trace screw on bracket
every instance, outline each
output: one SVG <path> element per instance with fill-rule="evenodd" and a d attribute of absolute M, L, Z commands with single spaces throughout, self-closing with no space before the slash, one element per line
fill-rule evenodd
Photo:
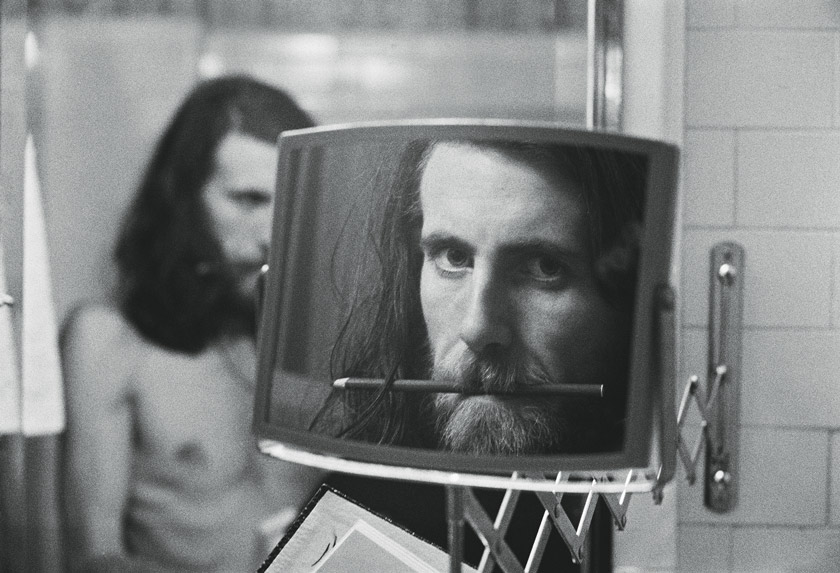
<path fill-rule="evenodd" d="M 738 272 L 736 267 L 729 263 L 724 263 L 719 267 L 718 272 L 718 277 L 722 284 L 727 286 L 731 286 L 735 281 L 737 277 Z"/>

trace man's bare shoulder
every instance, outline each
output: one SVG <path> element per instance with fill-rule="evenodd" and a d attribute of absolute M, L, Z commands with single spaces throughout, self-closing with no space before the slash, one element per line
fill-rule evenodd
<path fill-rule="evenodd" d="M 70 378 L 69 383 L 88 385 L 106 386 L 115 391 L 128 385 L 131 372 L 136 366 L 138 357 L 142 354 L 144 345 L 142 340 L 131 325 L 116 307 L 103 304 L 91 304 L 75 308 L 64 322 L 61 333 L 61 349 L 65 369 Z"/>
<path fill-rule="evenodd" d="M 121 344 L 132 344 L 138 342 L 138 337 L 130 324 L 118 309 L 106 304 L 89 304 L 74 309 L 68 316 L 63 325 L 61 336 L 62 346 L 92 345 L 97 348 L 103 348 Z"/>

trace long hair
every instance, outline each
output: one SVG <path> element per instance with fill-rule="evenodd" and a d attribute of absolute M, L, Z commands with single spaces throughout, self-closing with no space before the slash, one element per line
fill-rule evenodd
<path fill-rule="evenodd" d="M 118 272 L 117 298 L 121 311 L 143 336 L 164 347 L 188 353 L 199 352 L 220 335 L 232 320 L 229 300 L 234 287 L 231 278 L 217 270 L 223 267 L 221 247 L 210 226 L 200 195 L 215 169 L 215 153 L 222 139 L 230 132 L 242 133 L 274 145 L 281 131 L 314 126 L 313 121 L 289 96 L 276 88 L 244 76 L 231 76 L 206 81 L 198 85 L 180 106 L 158 143 L 124 220 L 114 251 Z"/>
<path fill-rule="evenodd" d="M 433 424 L 424 411 L 428 402 L 412 393 L 388 392 L 389 386 L 398 378 L 428 378 L 431 370 L 429 345 L 420 299 L 420 276 L 423 258 L 419 243 L 423 220 L 420 202 L 420 184 L 425 164 L 437 141 L 414 141 L 407 146 L 385 197 L 379 227 L 378 241 L 375 245 L 378 272 L 355 302 L 334 349 L 332 366 L 335 376 L 383 378 L 386 382 L 379 391 L 335 391 L 312 426 L 355 439 L 404 445 L 427 445 L 433 438 Z M 580 184 L 595 274 L 602 296 L 630 322 L 634 305 L 639 243 L 643 212 L 647 165 L 643 155 L 567 145 L 492 141 L 465 141 L 457 143 L 496 151 L 514 160 L 523 162 L 548 175 L 560 174 Z M 626 387 L 611 388 L 612 400 L 623 410 Z"/>

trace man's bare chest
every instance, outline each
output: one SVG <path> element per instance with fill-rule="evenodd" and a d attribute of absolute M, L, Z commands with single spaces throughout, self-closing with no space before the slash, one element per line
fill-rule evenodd
<path fill-rule="evenodd" d="M 232 367 L 220 353 L 211 351 L 197 356 L 176 355 L 169 353 L 151 356 L 137 373 L 134 384 L 135 457 L 143 463 L 138 470 L 164 479 L 182 481 L 191 488 L 211 489 L 243 479 L 257 454 L 251 427 L 253 404 L 253 386 L 244 371 Z"/>

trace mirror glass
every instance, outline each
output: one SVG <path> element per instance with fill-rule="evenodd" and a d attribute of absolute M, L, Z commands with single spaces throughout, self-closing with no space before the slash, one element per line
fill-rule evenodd
<path fill-rule="evenodd" d="M 665 144 L 616 135 L 568 130 L 555 125 L 487 122 L 406 123 L 305 130 L 281 135 L 278 192 L 271 257 L 261 323 L 257 421 L 259 434 L 314 452 L 366 461 L 424 468 L 493 472 L 644 465 L 652 426 L 651 307 L 654 285 L 667 283 L 673 210 L 674 149 Z"/>

